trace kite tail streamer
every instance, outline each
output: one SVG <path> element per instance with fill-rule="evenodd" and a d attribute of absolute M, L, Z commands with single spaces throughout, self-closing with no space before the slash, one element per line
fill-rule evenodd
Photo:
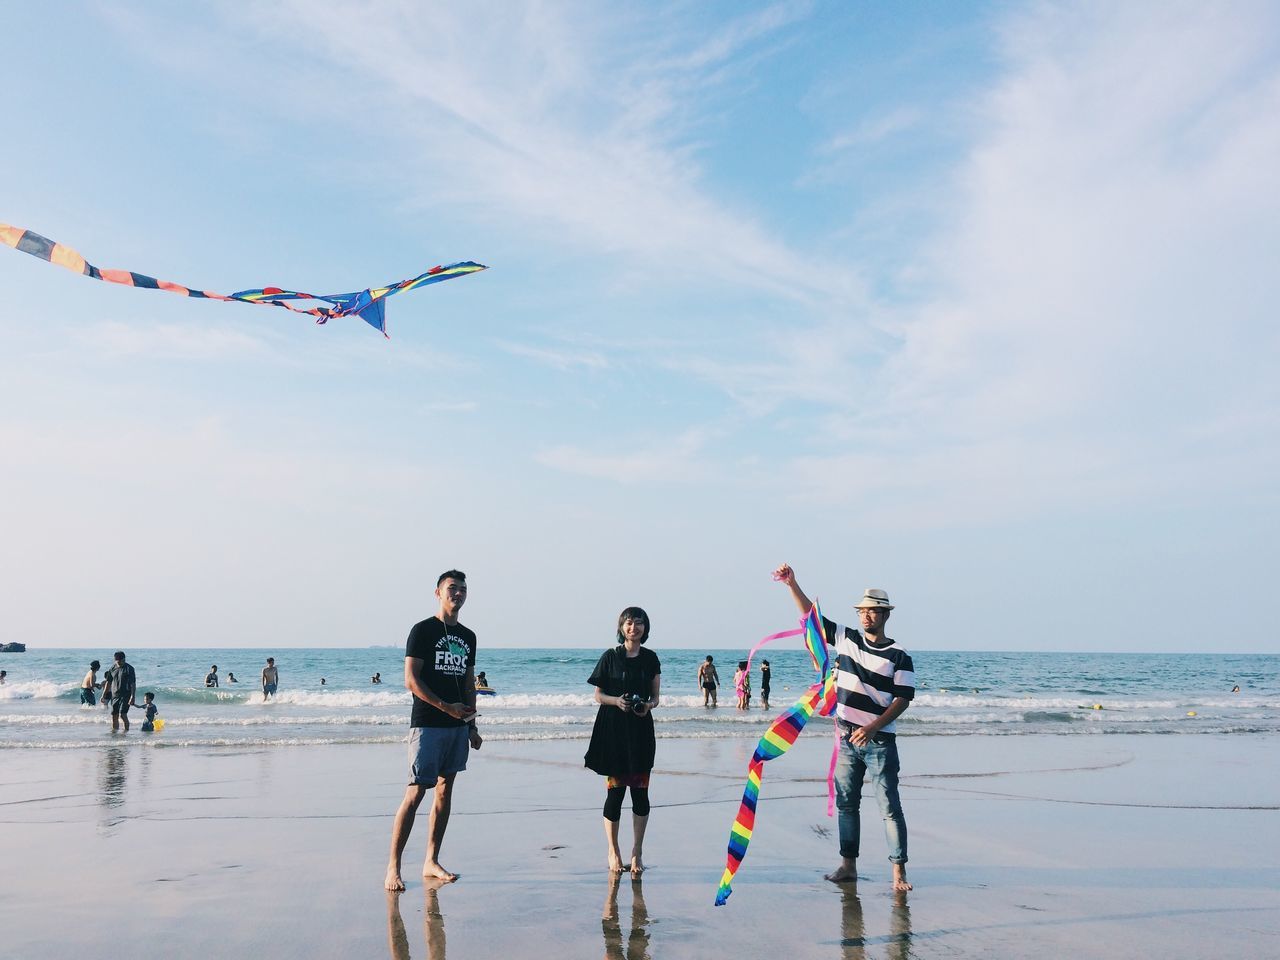
<path fill-rule="evenodd" d="M 469 261 L 434 267 L 416 277 L 386 286 L 351 293 L 318 295 L 272 287 L 241 291 L 228 295 L 195 289 L 130 271 L 99 268 L 89 263 L 75 250 L 26 229 L 0 223 L 0 243 L 43 260 L 97 280 L 145 289 L 158 289 L 188 297 L 276 306 L 296 313 L 313 316 L 318 325 L 333 319 L 356 315 L 387 337 L 384 299 L 394 294 L 487 269 L 484 265 Z M 332 305 L 307 308 L 288 305 L 287 300 L 306 300 L 321 301 Z"/>
<path fill-rule="evenodd" d="M 723 905 L 731 893 L 731 883 L 744 858 L 753 833 L 764 762 L 781 755 L 790 749 L 812 713 L 821 696 L 821 683 L 812 685 L 795 703 L 772 722 L 759 742 L 748 767 L 748 775 L 739 811 L 731 828 L 726 865 L 716 896 L 716 906 Z"/>
<path fill-rule="evenodd" d="M 749 764 L 746 784 L 738 813 L 731 828 L 725 869 L 718 888 L 715 902 L 717 906 L 724 904 L 732 892 L 731 883 L 744 858 L 753 833 L 764 763 L 785 753 L 793 746 L 803 728 L 815 711 L 822 715 L 829 715 L 835 705 L 835 684 L 834 671 L 822 631 L 820 612 L 816 602 L 806 616 L 803 630 L 774 635 L 757 644 L 753 651 L 767 641 L 804 632 L 805 642 L 820 678 L 795 703 L 772 722 L 760 740 Z"/>

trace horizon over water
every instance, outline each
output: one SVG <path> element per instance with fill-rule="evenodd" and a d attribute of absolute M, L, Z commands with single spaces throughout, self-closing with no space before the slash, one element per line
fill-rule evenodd
<path fill-rule="evenodd" d="M 900 735 L 1027 734 L 1089 735 L 1123 733 L 1187 734 L 1270 733 L 1280 731 L 1280 654 L 1047 653 L 913 650 L 918 695 L 897 724 Z M 254 745 L 267 746 L 404 741 L 408 733 L 410 697 L 403 685 L 403 647 L 280 648 L 133 648 L 129 654 L 138 676 L 139 692 L 153 691 L 166 728 L 158 734 L 140 733 L 141 709 L 130 711 L 135 727 L 126 740 L 140 746 Z M 757 738 L 770 720 L 794 701 L 816 678 L 806 652 L 784 641 L 764 648 L 752 663 L 753 708 L 745 713 L 735 709 L 731 677 L 743 651 L 654 647 L 663 664 L 662 704 L 655 712 L 659 738 Z M 508 648 L 481 646 L 478 663 L 497 694 L 479 698 L 480 728 L 487 740 L 587 739 L 597 708 L 586 680 L 603 648 Z M 9 679 L 0 688 L 0 748 L 78 748 L 122 742 L 111 735 L 108 711 L 79 704 L 79 686 L 92 658 L 109 665 L 111 651 L 64 647 L 0 656 Z M 706 710 L 695 681 L 697 667 L 710 651 L 721 675 L 721 706 Z M 282 687 L 276 699 L 263 704 L 258 676 L 268 655 L 276 657 Z M 759 710 L 760 658 L 770 659 L 774 677 L 770 711 Z M 203 676 L 216 662 L 224 686 L 206 690 Z M 369 683 L 374 672 L 382 673 L 382 685 Z M 228 673 L 235 673 L 240 683 L 227 684 Z"/>

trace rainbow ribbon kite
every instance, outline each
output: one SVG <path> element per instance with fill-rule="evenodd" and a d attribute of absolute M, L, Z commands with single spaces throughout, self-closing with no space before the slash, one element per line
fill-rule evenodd
<path fill-rule="evenodd" d="M 822 716 L 830 716 L 836 706 L 835 664 L 828 651 L 819 608 L 816 601 L 804 619 L 803 630 L 793 630 L 767 637 L 754 647 L 748 657 L 748 670 L 751 656 L 764 644 L 776 639 L 803 634 L 807 648 L 819 678 L 795 703 L 772 722 L 760 740 L 749 764 L 747 779 L 739 811 L 730 831 L 726 866 L 718 887 L 715 905 L 724 905 L 731 893 L 731 883 L 744 858 L 753 832 L 764 763 L 786 753 L 793 745 L 809 719 L 816 713 Z M 831 811 L 830 789 L 831 776 L 829 771 L 829 815 Z"/>
<path fill-rule="evenodd" d="M 434 267 L 416 277 L 386 286 L 341 294 L 318 295 L 272 287 L 242 291 L 229 295 L 197 290 L 130 271 L 97 268 L 87 262 L 78 252 L 29 230 L 0 223 L 0 241 L 15 249 L 98 280 L 141 288 L 164 290 L 188 297 L 269 305 L 312 316 L 322 325 L 331 319 L 358 316 L 387 337 L 385 317 L 385 298 L 398 293 L 487 269 L 485 265 L 469 261 Z M 333 305 L 301 308 L 283 301 L 304 300 L 322 301 Z"/>

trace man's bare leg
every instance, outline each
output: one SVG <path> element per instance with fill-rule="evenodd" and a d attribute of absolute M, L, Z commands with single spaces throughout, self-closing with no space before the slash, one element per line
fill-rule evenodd
<path fill-rule="evenodd" d="M 451 794 L 456 774 L 440 775 L 436 785 L 430 817 L 428 844 L 423 870 L 423 878 L 433 878 L 449 882 L 455 881 L 459 876 L 442 867 L 439 862 L 439 853 L 447 827 L 451 808 Z"/>
<path fill-rule="evenodd" d="M 417 809 L 425 794 L 425 786 L 418 784 L 410 784 L 394 819 L 389 861 L 384 886 L 387 891 L 403 891 L 405 886 L 401 876 L 401 864 L 403 852 L 414 824 Z"/>
<path fill-rule="evenodd" d="M 824 876 L 829 882 L 842 883 L 851 881 L 856 882 L 857 878 L 856 867 L 856 859 L 852 858 L 842 857 L 840 866 L 836 870 Z"/>
<path fill-rule="evenodd" d="M 637 878 L 643 873 L 644 869 L 642 858 L 642 849 L 644 836 L 647 825 L 648 816 L 633 815 L 633 830 L 634 836 L 630 870 L 633 878 Z"/>
<path fill-rule="evenodd" d="M 912 885 L 907 879 L 905 869 L 905 864 L 894 863 L 893 866 L 893 889 L 898 892 L 905 892 L 913 889 Z"/>
<path fill-rule="evenodd" d="M 621 873 L 624 869 L 621 858 L 618 841 L 619 829 L 619 822 L 603 818 L 604 830 L 607 842 L 608 866 L 610 873 L 616 875 Z"/>

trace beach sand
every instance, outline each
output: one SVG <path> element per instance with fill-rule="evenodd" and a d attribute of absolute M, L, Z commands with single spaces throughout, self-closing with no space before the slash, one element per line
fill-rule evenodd
<path fill-rule="evenodd" d="M 1254 736 L 903 737 L 903 802 L 910 827 L 910 895 L 892 894 L 882 826 L 867 794 L 858 885 L 836 886 L 821 878 L 837 861 L 834 821 L 826 818 L 825 777 L 831 739 L 810 730 L 790 754 L 767 765 L 755 835 L 727 906 L 712 906 L 753 740 L 660 740 L 643 881 L 608 882 L 600 822 L 601 780 L 581 768 L 584 741 L 489 742 L 460 777 L 442 862 L 462 875 L 457 883 L 427 890 L 419 876 L 426 821 L 420 817 L 405 858 L 406 893 L 388 896 L 382 889 L 392 815 L 403 791 L 404 748 L 392 745 L 319 745 L 254 749 L 124 747 L 109 738 L 96 750 L 4 750 L 0 811 L 0 958 L 63 958 L 97 953 L 218 958 L 441 957 L 810 957 L 1259 958 L 1280 956 L 1280 786 L 1273 739 Z M 630 849 L 630 813 L 625 811 L 622 850 Z"/>

